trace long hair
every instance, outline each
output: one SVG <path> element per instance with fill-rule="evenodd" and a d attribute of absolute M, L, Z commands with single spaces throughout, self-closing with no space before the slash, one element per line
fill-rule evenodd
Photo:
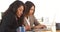
<path fill-rule="evenodd" d="M 24 3 L 21 1 L 14 1 L 9 7 L 4 14 L 5 15 L 9 13 L 11 13 L 16 14 L 17 10 L 21 5 L 24 6 Z"/>
<path fill-rule="evenodd" d="M 12 15 L 18 16 L 16 14 L 17 10 L 20 6 L 24 6 L 24 4 L 22 1 L 14 1 L 9 7 L 6 11 L 6 12 L 3 13 L 2 18 L 7 15 L 14 14 Z M 23 23 L 24 15 L 23 16 L 24 12 L 23 10 L 23 14 L 21 16 L 18 22 L 18 24 L 21 24 L 19 25 L 23 24 L 22 21 Z M 24 8 L 25 8 L 26 7 L 24 7 Z"/>
<path fill-rule="evenodd" d="M 28 15 L 30 10 L 33 5 L 34 7 L 35 9 L 35 6 L 31 1 L 27 1 L 25 4 L 25 13 L 23 14 Z M 34 8 L 34 10 L 33 15 L 35 11 L 35 10 Z"/>

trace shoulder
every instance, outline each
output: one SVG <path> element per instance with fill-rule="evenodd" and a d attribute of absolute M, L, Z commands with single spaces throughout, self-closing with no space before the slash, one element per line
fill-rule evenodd
<path fill-rule="evenodd" d="M 4 16 L 3 17 L 1 21 L 3 26 L 5 23 L 5 25 L 9 24 L 8 25 L 15 21 L 15 18 L 13 14 L 8 14 Z"/>
<path fill-rule="evenodd" d="M 15 16 L 12 14 L 6 14 L 8 15 L 4 15 L 2 18 L 2 22 L 5 22 L 15 20 Z"/>
<path fill-rule="evenodd" d="M 36 17 L 33 15 L 28 17 L 30 17 L 30 18 L 34 19 Z"/>
<path fill-rule="evenodd" d="M 16 15 L 10 13 L 10 14 L 5 15 L 1 18 L 14 18 L 15 16 Z"/>

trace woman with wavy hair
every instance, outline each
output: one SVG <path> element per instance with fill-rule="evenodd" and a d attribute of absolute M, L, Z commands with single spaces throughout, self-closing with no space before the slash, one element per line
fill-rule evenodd
<path fill-rule="evenodd" d="M 22 26 L 24 21 L 23 22 L 24 17 L 23 13 L 24 15 L 24 8 L 25 10 L 24 3 L 21 1 L 14 1 L 9 7 L 6 11 L 7 12 L 3 12 L 5 13 L 3 14 L 1 22 L 2 22 L 0 28 L 0 32 L 17 32 L 16 29 L 20 26 Z"/>
<path fill-rule="evenodd" d="M 35 9 L 35 5 L 30 1 L 28 1 L 25 3 L 26 7 L 24 14 L 25 18 L 24 16 L 24 24 L 26 28 L 26 30 L 38 29 L 41 29 L 47 27 L 45 25 L 41 25 L 37 20 L 34 15 Z"/>

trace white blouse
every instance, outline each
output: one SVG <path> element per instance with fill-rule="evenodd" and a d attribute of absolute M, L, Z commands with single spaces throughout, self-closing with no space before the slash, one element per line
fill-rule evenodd
<path fill-rule="evenodd" d="M 30 25 L 29 16 L 27 19 L 25 16 L 25 19 L 27 22 L 30 27 Z"/>

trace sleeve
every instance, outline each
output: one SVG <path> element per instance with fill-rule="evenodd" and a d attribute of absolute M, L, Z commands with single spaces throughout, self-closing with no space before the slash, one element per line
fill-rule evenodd
<path fill-rule="evenodd" d="M 25 19 L 24 17 L 24 26 L 28 25 L 26 20 Z"/>
<path fill-rule="evenodd" d="M 40 24 L 34 16 L 34 22 L 35 26 L 39 25 Z"/>
<path fill-rule="evenodd" d="M 13 24 L 14 18 L 13 16 L 7 15 L 6 17 L 5 15 L 3 19 L 2 17 L 2 24 L 1 22 L 0 32 L 6 32 L 10 31 L 11 28 Z"/>

